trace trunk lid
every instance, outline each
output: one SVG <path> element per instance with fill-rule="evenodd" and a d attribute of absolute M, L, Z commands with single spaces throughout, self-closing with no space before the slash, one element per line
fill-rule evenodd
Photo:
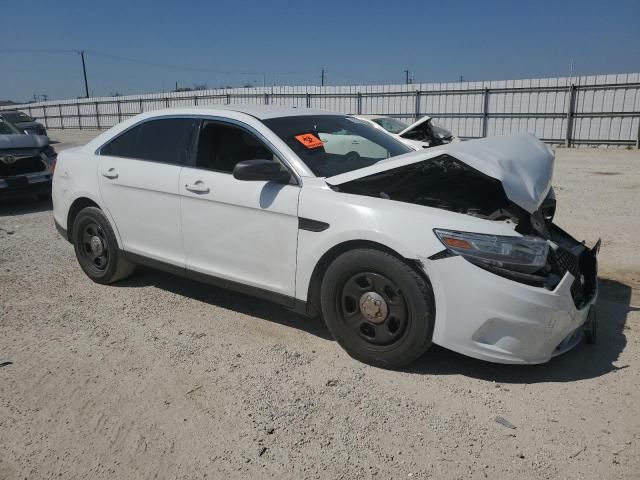
<path fill-rule="evenodd" d="M 538 210 L 550 190 L 554 163 L 554 154 L 550 148 L 531 134 L 519 134 L 519 135 L 492 137 L 444 145 L 383 160 L 371 166 L 334 176 L 325 179 L 329 185 L 336 186 L 355 180 L 420 162 L 446 154 L 453 157 L 485 175 L 500 181 L 509 200 L 532 214 Z"/>

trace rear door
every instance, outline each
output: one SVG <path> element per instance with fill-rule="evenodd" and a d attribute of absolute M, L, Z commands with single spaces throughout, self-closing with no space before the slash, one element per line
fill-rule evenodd
<path fill-rule="evenodd" d="M 298 221 L 297 214 L 299 186 L 291 184 L 286 185 L 269 182 L 236 180 L 232 174 L 235 164 L 240 160 L 265 159 L 280 161 L 274 151 L 258 133 L 248 127 L 220 121 L 203 121 L 200 132 L 195 165 L 181 169 L 180 192 L 182 199 L 182 227 L 188 275 L 215 283 L 234 282 L 250 287 L 249 293 L 270 298 L 274 294 L 286 297 L 294 297 Z M 288 298 L 279 298 L 286 302 Z"/>
<path fill-rule="evenodd" d="M 101 194 L 105 205 L 114 220 L 125 251 L 132 256 L 139 256 L 171 264 L 183 269 L 185 261 L 181 232 L 179 184 L 180 172 L 189 159 L 192 151 L 191 147 L 197 121 L 192 118 L 173 118 L 150 119 L 126 131 L 101 149 L 98 174 Z"/>

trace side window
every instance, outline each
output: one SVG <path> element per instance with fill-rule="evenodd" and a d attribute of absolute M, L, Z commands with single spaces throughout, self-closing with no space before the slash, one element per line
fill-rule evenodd
<path fill-rule="evenodd" d="M 214 122 L 205 122 L 202 127 L 198 143 L 196 167 L 220 172 L 231 173 L 238 162 L 244 160 L 268 159 L 273 161 L 274 155 L 265 145 L 252 134 L 240 128 L 230 125 Z"/>
<path fill-rule="evenodd" d="M 150 120 L 124 133 L 102 148 L 101 154 L 105 155 L 146 160 L 162 163 L 184 165 L 188 163 L 192 140 L 192 136 L 195 129 L 196 120 L 189 118 L 172 118 L 166 119 Z"/>
<path fill-rule="evenodd" d="M 149 121 L 141 125 L 141 130 L 136 142 L 135 153 L 135 158 L 163 163 L 186 165 L 188 161 L 195 121 L 194 119 L 186 118 L 175 118 L 171 119 L 162 119 Z"/>

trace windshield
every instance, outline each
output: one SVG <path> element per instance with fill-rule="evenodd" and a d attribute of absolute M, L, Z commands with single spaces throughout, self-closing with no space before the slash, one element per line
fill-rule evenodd
<path fill-rule="evenodd" d="M 381 160 L 414 151 L 399 141 L 362 120 L 342 115 L 309 115 L 307 116 L 285 117 L 269 119 L 262 121 L 294 151 L 316 176 L 328 177 L 373 165 Z"/>
<path fill-rule="evenodd" d="M 22 122 L 33 121 L 30 117 L 22 112 L 8 112 L 4 113 L 1 113 L 4 118 L 10 122 Z"/>
<path fill-rule="evenodd" d="M 20 134 L 22 133 L 11 124 L 7 122 L 0 118 L 0 134 Z"/>
<path fill-rule="evenodd" d="M 395 134 L 399 133 L 409 126 L 401 121 L 395 119 L 390 117 L 380 117 L 371 119 L 374 122 L 379 125 L 387 131 Z"/>

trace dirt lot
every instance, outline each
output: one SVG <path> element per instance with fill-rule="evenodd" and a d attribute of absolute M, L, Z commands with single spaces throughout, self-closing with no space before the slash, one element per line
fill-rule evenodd
<path fill-rule="evenodd" d="M 559 150 L 556 171 L 559 224 L 591 243 L 602 236 L 599 342 L 594 346 L 583 345 L 545 365 L 526 367 L 492 365 L 434 347 L 411 368 L 401 372 L 380 370 L 352 361 L 333 340 L 320 320 L 307 320 L 275 305 L 143 268 L 123 283 L 106 287 L 92 283 L 77 266 L 72 247 L 54 230 L 50 203 L 25 200 L 0 204 L 0 479 L 79 478 L 521 478 L 640 478 L 640 254 L 638 250 L 640 230 L 640 154 L 635 150 Z M 87 140 L 94 132 L 53 132 L 58 149 Z"/>

